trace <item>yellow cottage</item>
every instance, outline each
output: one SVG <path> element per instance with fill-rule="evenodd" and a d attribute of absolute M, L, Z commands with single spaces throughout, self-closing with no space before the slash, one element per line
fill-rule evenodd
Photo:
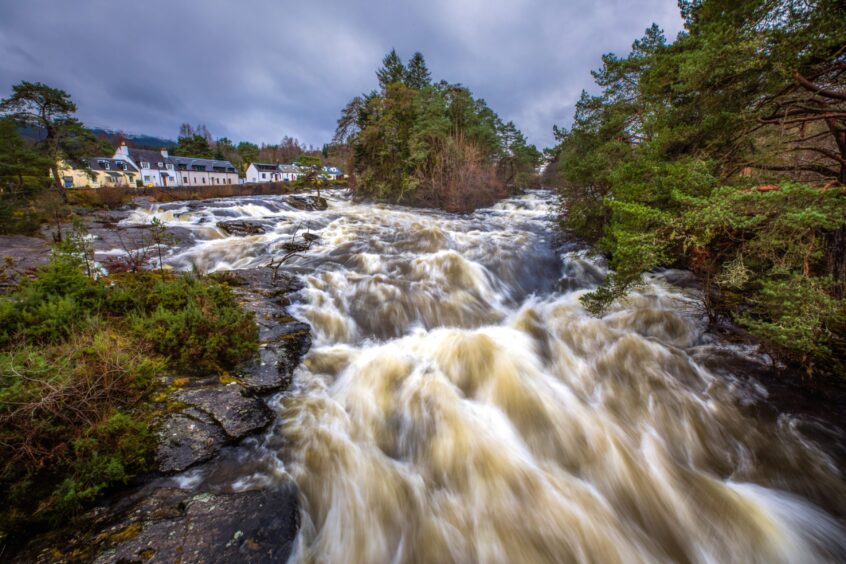
<path fill-rule="evenodd" d="M 96 157 L 87 160 L 88 168 L 75 168 L 64 162 L 59 163 L 59 173 L 65 188 L 94 188 L 123 186 L 124 187 L 135 187 L 140 175 L 139 171 L 130 163 L 126 161 L 104 157 Z"/>

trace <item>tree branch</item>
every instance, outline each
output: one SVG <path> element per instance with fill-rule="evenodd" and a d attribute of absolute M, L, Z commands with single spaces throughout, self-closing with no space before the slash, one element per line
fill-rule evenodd
<path fill-rule="evenodd" d="M 749 164 L 750 167 L 762 170 L 775 171 L 801 171 L 814 172 L 821 175 L 826 176 L 838 177 L 838 172 L 825 166 L 813 164 L 806 164 L 790 166 L 753 164 Z"/>
<path fill-rule="evenodd" d="M 817 86 L 801 74 L 798 70 L 794 70 L 793 77 L 801 86 L 808 90 L 824 97 L 846 101 L 846 93 L 843 93 L 827 89 Z"/>

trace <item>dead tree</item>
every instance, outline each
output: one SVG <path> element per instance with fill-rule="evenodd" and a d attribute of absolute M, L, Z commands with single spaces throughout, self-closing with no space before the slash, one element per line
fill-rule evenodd
<path fill-rule="evenodd" d="M 306 232 L 301 235 L 302 242 L 297 241 L 297 236 L 301 227 L 297 226 L 289 242 L 283 243 L 280 247 L 286 253 L 277 257 L 272 257 L 269 263 L 265 266 L 273 271 L 272 280 L 272 284 L 276 284 L 279 274 L 279 269 L 288 261 L 295 257 L 301 257 L 303 253 L 308 251 L 313 243 L 320 238 L 319 236 L 311 233 L 307 228 Z"/>

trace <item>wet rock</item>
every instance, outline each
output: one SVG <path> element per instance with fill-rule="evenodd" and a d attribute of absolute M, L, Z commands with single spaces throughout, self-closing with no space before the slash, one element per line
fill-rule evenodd
<path fill-rule="evenodd" d="M 328 202 L 324 198 L 320 197 L 312 197 L 312 205 L 315 210 L 322 211 L 328 209 Z"/>
<path fill-rule="evenodd" d="M 662 278 L 668 283 L 683 289 L 689 289 L 701 291 L 702 287 L 702 280 L 696 276 L 693 272 L 685 270 L 671 269 L 663 269 L 655 272 L 655 277 Z"/>
<path fill-rule="evenodd" d="M 311 329 L 307 323 L 296 321 L 280 326 L 278 335 L 275 339 L 276 343 L 282 347 L 287 358 L 295 367 L 310 348 L 312 343 L 310 335 Z"/>
<path fill-rule="evenodd" d="M 241 382 L 252 392 L 262 394 L 283 390 L 289 387 L 293 378 L 293 372 L 299 364 L 301 359 L 311 348 L 310 325 L 293 320 L 292 322 L 272 324 L 261 329 L 260 337 L 267 345 L 260 350 L 260 357 L 241 366 L 238 372 Z"/>
<path fill-rule="evenodd" d="M 84 216 L 87 223 L 94 223 L 109 227 L 114 226 L 127 216 L 127 210 L 132 208 L 129 206 L 125 206 L 120 209 L 109 209 L 83 210 L 80 214 Z"/>
<path fill-rule="evenodd" d="M 130 516 L 129 520 L 114 526 L 100 537 L 107 540 L 111 536 L 110 547 L 98 556 L 94 562 L 245 562 L 254 563 L 285 562 L 290 555 L 299 526 L 298 493 L 294 484 L 289 482 L 277 488 L 229 494 L 217 494 L 207 493 L 193 494 L 173 489 L 161 489 L 142 503 Z"/>
<path fill-rule="evenodd" d="M 208 414 L 221 426 L 229 438 L 236 440 L 265 428 L 270 422 L 272 418 L 268 408 L 265 404 L 257 399 L 243 395 L 241 386 L 233 383 L 229 385 L 196 389 L 184 390 L 175 394 L 175 398 Z"/>
<path fill-rule="evenodd" d="M 314 210 L 322 211 L 328 209 L 328 203 L 325 198 L 314 196 L 290 196 L 286 201 L 287 204 L 299 210 L 308 211 L 316 211 Z"/>
<path fill-rule="evenodd" d="M 286 201 L 287 204 L 296 209 L 303 211 L 313 211 L 314 207 L 312 203 L 308 197 L 300 196 L 290 196 Z"/>
<path fill-rule="evenodd" d="M 50 246 L 47 240 L 35 237 L 19 236 L 0 236 L 0 268 L 2 272 L 0 276 L 0 286 L 7 284 L 15 283 L 21 275 L 38 267 L 49 261 L 50 255 Z"/>
<path fill-rule="evenodd" d="M 261 223 L 256 221 L 244 220 L 234 220 L 230 221 L 218 222 L 218 227 L 230 235 L 252 235 L 265 233 L 265 226 Z"/>
<path fill-rule="evenodd" d="M 261 350 L 258 358 L 242 366 L 239 370 L 240 381 L 251 391 L 260 394 L 268 393 L 286 389 L 292 381 L 291 377 L 293 370 L 288 370 L 288 362 L 276 347 L 266 347 Z"/>
<path fill-rule="evenodd" d="M 211 459 L 228 440 L 222 429 L 204 412 L 194 409 L 189 409 L 179 413 L 171 414 L 162 425 L 159 431 L 159 442 L 157 450 L 157 462 L 159 471 L 165 473 L 180 472 L 198 463 Z"/>
<path fill-rule="evenodd" d="M 307 242 L 310 243 L 320 239 L 320 236 L 316 234 L 308 232 L 302 234 L 302 238 Z"/>

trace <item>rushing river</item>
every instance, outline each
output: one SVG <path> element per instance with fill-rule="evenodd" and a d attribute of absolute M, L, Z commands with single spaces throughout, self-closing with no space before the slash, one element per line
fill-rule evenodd
<path fill-rule="evenodd" d="M 154 214 L 170 225 L 190 229 L 196 243 L 176 249 L 167 259 L 175 268 L 210 270 L 262 267 L 299 228 L 321 236 L 313 247 L 288 267 L 306 282 L 291 312 L 312 325 L 314 346 L 296 373 L 293 389 L 273 399 L 279 422 L 251 451 L 257 460 L 240 460 L 241 483 L 269 484 L 287 474 L 297 482 L 302 496 L 302 524 L 295 556 L 300 561 L 367 563 L 396 562 L 802 562 L 846 559 L 846 485 L 838 457 L 815 436 L 840 437 L 813 420 L 786 414 L 767 416 L 767 390 L 714 358 L 754 358 L 753 350 L 722 344 L 706 330 L 695 287 L 679 271 L 657 274 L 600 320 L 586 314 L 578 298 L 605 274 L 602 264 L 555 236 L 556 199 L 542 190 L 463 217 L 394 206 L 353 203 L 340 193 L 330 193 L 327 211 L 298 211 L 281 197 L 253 197 L 138 209 L 127 222 L 146 223 Z M 218 222 L 244 218 L 264 225 L 266 233 L 229 237 Z"/>

